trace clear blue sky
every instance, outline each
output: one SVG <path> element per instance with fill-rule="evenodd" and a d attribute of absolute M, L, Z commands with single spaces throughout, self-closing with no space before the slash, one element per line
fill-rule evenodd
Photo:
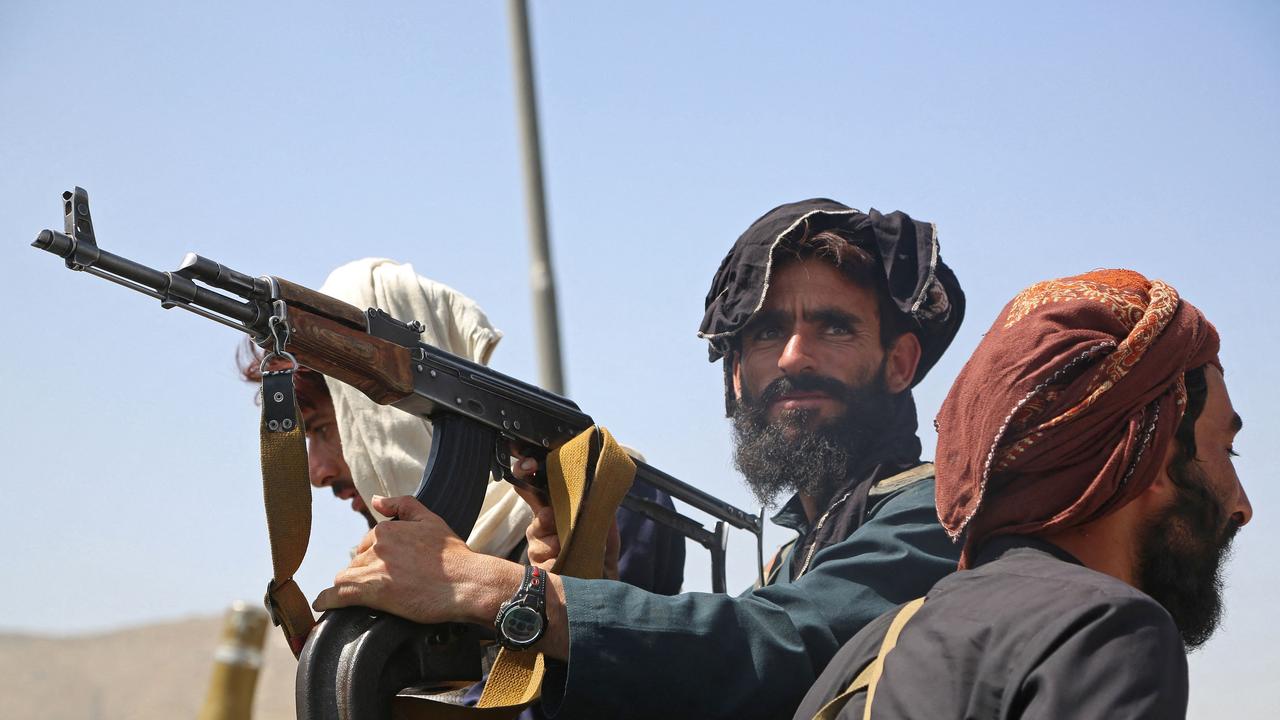
<path fill-rule="evenodd" d="M 1004 302 L 1029 282 L 1104 266 L 1129 266 L 1171 282 L 1220 326 L 1228 382 L 1244 422 L 1238 467 L 1257 511 L 1232 562 L 1226 630 L 1193 658 L 1192 717 L 1264 717 L 1279 702 L 1280 635 L 1273 611 L 1280 575 L 1272 549 L 1280 539 L 1272 451 L 1280 425 L 1274 363 L 1280 349 L 1272 309 L 1280 208 L 1280 6 L 1268 2 L 1031 4 L 1025 3 L 556 3 L 532 8 L 548 193 L 569 392 L 585 409 L 660 466 L 744 506 L 750 501 L 730 466 L 718 371 L 694 336 L 708 282 L 730 242 L 758 215 L 778 203 L 818 195 L 937 222 L 944 254 L 969 293 L 969 319 L 949 353 L 916 392 L 927 449 L 932 417 L 953 376 Z M 190 249 L 252 274 L 275 274 L 315 286 L 338 263 L 372 254 L 400 259 L 476 298 L 506 334 L 493 365 L 515 376 L 535 380 L 524 216 L 505 3 L 213 3 L 187 9 L 164 2 L 111 3 L 9 2 L 0 7 L 0 300 L 6 310 L 0 443 L 10 462 L 0 543 L 8 552 L 1 627 L 28 632 L 78 632 L 220 610 L 235 597 L 259 598 L 270 571 L 260 506 L 252 391 L 234 375 L 235 333 L 92 278 L 69 274 L 56 259 L 26 246 L 42 227 L 60 227 L 59 193 L 77 184 L 89 189 L 102 247 L 159 267 L 172 267 Z M 362 530 L 355 515 L 321 493 L 311 555 L 299 581 L 310 596 L 327 584 Z M 730 584 L 749 583 L 752 551 L 745 537 L 735 539 Z M 707 588 L 705 557 L 692 549 L 688 587 Z"/>

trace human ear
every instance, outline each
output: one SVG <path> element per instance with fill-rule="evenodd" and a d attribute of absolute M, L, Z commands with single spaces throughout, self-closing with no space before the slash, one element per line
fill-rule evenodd
<path fill-rule="evenodd" d="M 919 340 L 914 333 L 908 332 L 898 336 L 887 350 L 885 369 L 885 378 L 886 388 L 892 395 L 902 392 L 911 387 L 922 352 Z"/>
<path fill-rule="evenodd" d="M 725 358 L 725 362 L 731 363 L 732 371 L 732 378 L 734 395 L 737 402 L 741 402 L 742 398 L 741 364 L 740 359 L 740 354 L 735 351 L 731 351 Z"/>
<path fill-rule="evenodd" d="M 1175 498 L 1177 494 L 1177 489 L 1170 475 L 1169 468 L 1175 455 L 1174 443 L 1170 443 L 1169 449 L 1167 448 L 1159 470 L 1153 479 L 1139 494 L 1134 500 L 1142 502 L 1149 512 L 1156 512 L 1168 506 Z"/>

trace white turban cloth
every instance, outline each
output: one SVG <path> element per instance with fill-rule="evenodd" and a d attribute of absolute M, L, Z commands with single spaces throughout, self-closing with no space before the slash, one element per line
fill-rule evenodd
<path fill-rule="evenodd" d="M 402 322 L 420 321 L 424 327 L 421 341 L 469 360 L 486 365 L 502 335 L 473 300 L 447 286 L 418 275 L 411 265 L 371 257 L 346 264 L 331 272 L 320 291 L 362 309 L 378 307 Z M 413 494 L 420 484 L 433 439 L 430 422 L 390 406 L 379 405 L 350 385 L 325 377 L 334 403 L 337 429 L 356 489 L 366 502 L 375 494 L 388 497 Z M 482 509 L 467 542 L 472 551 L 507 557 L 524 538 L 524 532 L 533 514 L 507 482 L 488 482 Z M 379 521 L 387 519 L 369 507 Z"/>

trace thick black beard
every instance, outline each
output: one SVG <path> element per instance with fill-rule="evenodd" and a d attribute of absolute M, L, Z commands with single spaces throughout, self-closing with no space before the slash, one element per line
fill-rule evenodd
<path fill-rule="evenodd" d="M 1190 459 L 1178 458 L 1170 463 L 1169 474 L 1178 490 L 1174 503 L 1152 521 L 1139 548 L 1138 565 L 1140 588 L 1158 602 L 1170 613 L 1188 650 L 1198 649 L 1214 634 L 1223 616 L 1224 565 L 1239 525 L 1231 519 L 1224 520 L 1224 503 L 1209 490 L 1206 476 Z"/>
<path fill-rule="evenodd" d="M 785 376 L 768 385 L 757 399 L 745 391 L 732 417 L 735 448 L 734 463 L 761 504 L 769 507 L 783 491 L 796 492 L 815 498 L 819 505 L 824 505 L 845 484 L 854 465 L 863 459 L 870 443 L 887 420 L 892 397 L 885 387 L 884 365 L 866 385 L 854 388 L 830 377 L 814 375 Z M 785 411 L 773 424 L 768 419 L 770 402 L 792 391 L 821 391 L 844 403 L 844 412 L 828 421 L 814 423 L 816 410 Z"/>

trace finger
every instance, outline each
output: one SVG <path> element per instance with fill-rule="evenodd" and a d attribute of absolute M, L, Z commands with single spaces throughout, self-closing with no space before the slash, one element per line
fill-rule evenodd
<path fill-rule="evenodd" d="M 541 493 L 531 486 L 523 486 L 512 483 L 510 484 L 515 491 L 536 513 L 544 508 L 548 508 L 547 501 Z"/>
<path fill-rule="evenodd" d="M 375 509 L 384 515 L 403 521 L 422 521 L 433 515 L 430 511 L 412 496 L 383 497 L 375 495 L 371 500 Z"/>
<path fill-rule="evenodd" d="M 558 558 L 561 547 L 555 524 L 554 513 L 549 507 L 536 512 L 533 520 L 526 530 L 526 536 L 528 543 L 528 555 L 532 564 L 548 569 L 553 562 Z"/>
<path fill-rule="evenodd" d="M 342 585 L 328 588 L 319 593 L 312 605 L 314 610 L 321 611 L 350 606 L 368 604 L 362 600 L 363 593 L 359 585 L 342 584 Z"/>
<path fill-rule="evenodd" d="M 369 549 L 375 544 L 377 536 L 375 532 L 378 526 L 365 533 L 356 547 L 354 552 L 356 557 L 358 557 L 363 553 Z"/>
<path fill-rule="evenodd" d="M 560 551 L 560 544 L 557 536 L 552 536 L 533 538 L 529 539 L 527 553 L 532 564 L 548 569 L 558 558 Z"/>
<path fill-rule="evenodd" d="M 526 535 L 529 537 L 536 537 L 553 536 L 558 535 L 554 510 L 549 506 L 545 506 L 540 508 L 535 509 L 533 517 L 527 529 Z"/>
<path fill-rule="evenodd" d="M 514 476 L 522 480 L 531 480 L 536 476 L 539 464 L 535 458 L 527 457 L 513 456 L 511 469 Z"/>

